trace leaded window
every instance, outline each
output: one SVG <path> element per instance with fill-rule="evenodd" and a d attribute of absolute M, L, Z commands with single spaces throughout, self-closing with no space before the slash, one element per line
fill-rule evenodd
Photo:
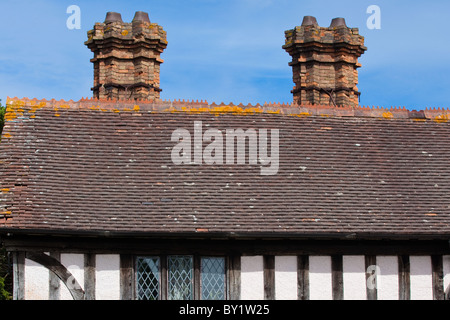
<path fill-rule="evenodd" d="M 225 258 L 207 257 L 201 259 L 201 300 L 225 300 Z"/>
<path fill-rule="evenodd" d="M 159 300 L 160 294 L 160 259 L 157 257 L 149 257 L 145 258 L 137 258 L 137 296 L 138 300 Z"/>
<path fill-rule="evenodd" d="M 168 256 L 168 300 L 193 300 L 193 257 L 189 256 Z"/>
<path fill-rule="evenodd" d="M 155 257 L 138 257 L 136 261 L 136 298 L 139 300 L 159 300 L 163 299 L 174 300 L 191 300 L 195 299 L 208 300 L 226 300 L 226 259 L 222 257 L 204 257 L 184 255 L 171 255 L 173 256 Z"/>

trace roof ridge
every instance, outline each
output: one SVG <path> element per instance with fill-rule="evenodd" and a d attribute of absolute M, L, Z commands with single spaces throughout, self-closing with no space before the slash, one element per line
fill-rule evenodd
<path fill-rule="evenodd" d="M 90 98 L 81 98 L 79 101 L 69 100 L 44 99 L 30 98 L 7 97 L 7 107 L 52 108 L 81 109 L 87 109 L 104 111 L 125 112 L 133 111 L 138 112 L 144 111 L 153 112 L 169 112 L 176 113 L 180 112 L 197 113 L 207 112 L 214 113 L 233 113 L 237 114 L 262 113 L 301 116 L 348 117 L 363 118 L 402 119 L 425 120 L 433 120 L 439 122 L 448 122 L 450 119 L 450 109 L 438 108 L 426 108 L 423 110 L 409 110 L 404 107 L 357 106 L 358 107 L 306 104 L 271 102 L 258 103 L 254 105 L 250 104 L 244 105 L 243 103 L 235 104 L 231 102 L 227 104 L 223 102 L 219 104 L 214 103 L 209 103 L 205 100 L 187 100 L 183 99 L 173 100 L 114 100 Z"/>

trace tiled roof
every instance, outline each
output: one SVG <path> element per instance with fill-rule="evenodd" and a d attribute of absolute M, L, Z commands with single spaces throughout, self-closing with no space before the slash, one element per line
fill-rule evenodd
<path fill-rule="evenodd" d="M 448 110 L 428 110 L 415 112 L 404 109 L 358 108 L 336 108 L 327 106 L 265 105 L 250 106 L 212 105 L 205 102 L 142 102 L 82 100 L 78 102 L 22 100 L 15 98 L 7 101 L 6 124 L 0 146 L 0 232 L 10 230 L 75 233 L 160 234 L 183 234 L 243 236 L 256 235 L 302 237 L 368 237 L 372 238 L 419 237 L 450 238 L 450 127 Z M 279 169 L 276 175 L 261 175 L 260 165 L 174 165 L 170 153 L 176 143 L 171 141 L 172 132 L 183 127 L 194 134 L 194 121 L 201 121 L 205 130 L 215 128 L 223 132 L 227 129 L 279 129 Z"/>

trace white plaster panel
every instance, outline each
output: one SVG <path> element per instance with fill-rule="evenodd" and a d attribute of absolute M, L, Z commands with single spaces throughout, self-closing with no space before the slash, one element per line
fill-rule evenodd
<path fill-rule="evenodd" d="M 343 278 L 344 300 L 366 300 L 367 298 L 366 288 L 365 261 L 365 256 L 343 256 Z"/>
<path fill-rule="evenodd" d="M 264 267 L 263 256 L 242 256 L 241 259 L 241 300 L 264 300 Z"/>
<path fill-rule="evenodd" d="M 376 259 L 377 266 L 379 267 L 379 273 L 377 276 L 377 300 L 399 300 L 399 291 L 398 256 L 377 256 Z"/>
<path fill-rule="evenodd" d="M 450 294 L 450 255 L 445 255 L 447 256 L 443 256 L 443 266 L 444 284 L 444 291 Z"/>
<path fill-rule="evenodd" d="M 298 295 L 297 290 L 297 256 L 275 256 L 275 296 L 276 300 L 297 300 Z"/>
<path fill-rule="evenodd" d="M 432 271 L 431 256 L 410 256 L 410 273 L 411 295 L 411 300 L 433 300 L 432 277 Z"/>
<path fill-rule="evenodd" d="M 120 300 L 120 255 L 96 255 L 96 283 L 95 294 L 97 300 Z"/>
<path fill-rule="evenodd" d="M 84 289 L 84 254 L 72 254 L 62 253 L 60 259 L 61 264 L 67 268 L 68 270 L 76 280 L 80 286 Z M 68 289 L 66 284 L 60 281 L 60 300 L 74 300 Z M 74 286 L 73 282 L 69 278 L 69 286 Z"/>
<path fill-rule="evenodd" d="M 24 273 L 25 281 L 25 300 L 49 300 L 49 270 L 43 266 L 35 262 L 25 258 L 25 275 Z"/>
<path fill-rule="evenodd" d="M 310 290 L 310 300 L 332 300 L 332 279 L 331 256 L 309 256 L 309 278 L 310 282 L 309 286 Z"/>

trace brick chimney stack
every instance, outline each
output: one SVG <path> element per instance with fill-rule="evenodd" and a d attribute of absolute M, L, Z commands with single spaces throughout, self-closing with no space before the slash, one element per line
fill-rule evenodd
<path fill-rule="evenodd" d="M 301 104 L 315 104 L 358 107 L 360 93 L 357 88 L 358 80 L 358 68 L 362 66 L 358 63 L 358 59 L 367 49 L 364 45 L 364 37 L 360 35 L 357 28 L 347 28 L 344 18 L 334 18 L 329 28 L 320 27 L 314 17 L 305 16 L 302 25 L 285 32 L 286 41 L 283 47 L 292 57 L 292 61 L 289 65 L 293 67 L 293 80 L 295 84 L 293 92 L 294 102 Z"/>
<path fill-rule="evenodd" d="M 94 57 L 91 61 L 94 65 L 94 85 L 92 89 L 94 98 L 105 99 L 117 99 L 136 100 L 140 99 L 151 100 L 160 100 L 160 66 L 163 61 L 160 56 L 167 46 L 166 33 L 161 26 L 151 22 L 147 13 L 139 11 L 135 15 L 132 23 L 123 23 L 120 13 L 108 12 L 104 23 L 96 23 L 93 30 L 88 31 L 88 40 L 84 43 L 94 53 Z"/>

